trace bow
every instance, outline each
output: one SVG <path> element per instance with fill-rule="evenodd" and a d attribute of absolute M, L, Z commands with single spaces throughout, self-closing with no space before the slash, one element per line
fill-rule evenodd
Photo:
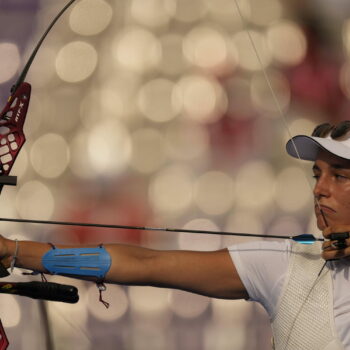
<path fill-rule="evenodd" d="M 5 185 L 15 185 L 15 177 L 9 175 L 14 162 L 19 152 L 25 141 L 25 137 L 23 133 L 23 126 L 28 108 L 30 96 L 30 85 L 24 82 L 25 76 L 35 55 L 48 32 L 56 21 L 54 21 L 47 31 L 37 47 L 34 51 L 34 55 L 27 65 L 11 92 L 11 95 L 5 107 L 0 116 L 1 125 L 0 132 L 0 145 L 4 146 L 3 150 L 4 154 L 0 153 L 1 169 L 1 188 Z M 268 237 L 288 239 L 292 239 L 298 242 L 303 241 L 313 242 L 317 239 L 310 235 L 301 235 L 285 237 L 281 236 L 254 235 L 226 232 L 221 232 L 197 230 L 191 230 L 164 228 L 156 228 L 132 226 L 112 225 L 105 225 L 95 224 L 96 227 L 104 227 L 111 226 L 111 228 L 136 229 L 154 230 L 158 231 L 162 230 L 174 232 L 182 232 L 222 234 L 239 235 L 259 237 Z M 50 222 L 56 224 L 81 225 L 85 226 L 87 223 L 72 223 Z M 56 18 L 57 19 L 75 0 L 69 2 Z M 37 220 L 15 220 L 22 222 L 30 222 L 39 223 Z M 11 221 L 11 219 L 2 218 L 1 221 Z M 48 222 L 41 222 L 47 224 Z"/>

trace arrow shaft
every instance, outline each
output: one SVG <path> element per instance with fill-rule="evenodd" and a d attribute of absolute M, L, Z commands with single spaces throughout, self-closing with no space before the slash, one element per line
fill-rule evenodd
<path fill-rule="evenodd" d="M 222 231 L 203 230 L 179 228 L 173 228 L 151 227 L 144 226 L 126 225 L 104 224 L 93 223 L 73 222 L 60 221 L 42 220 L 26 219 L 4 218 L 0 218 L 0 221 L 7 222 L 26 223 L 46 225 L 74 226 L 77 227 L 93 227 L 97 228 L 120 229 L 150 231 L 173 232 L 187 233 L 200 234 L 223 235 L 231 236 L 252 237 L 266 238 L 285 239 L 293 239 L 298 236 L 269 235 L 258 234 L 248 233 L 241 233 Z M 317 238 L 314 240 L 323 241 L 321 238 Z"/>

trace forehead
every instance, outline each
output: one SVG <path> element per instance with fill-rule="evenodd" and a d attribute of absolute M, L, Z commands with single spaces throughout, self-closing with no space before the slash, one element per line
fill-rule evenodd
<path fill-rule="evenodd" d="M 324 150 L 320 150 L 318 154 L 314 164 L 316 167 L 325 166 L 336 168 L 350 169 L 350 160 L 339 157 L 329 152 Z"/>

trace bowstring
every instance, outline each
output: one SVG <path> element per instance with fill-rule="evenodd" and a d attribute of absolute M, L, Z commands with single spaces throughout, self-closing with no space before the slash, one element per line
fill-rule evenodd
<path fill-rule="evenodd" d="M 277 97 L 266 69 L 262 61 L 252 36 L 247 26 L 247 20 L 245 20 L 240 7 L 238 3 L 238 0 L 234 0 L 235 5 L 240 18 L 242 23 L 244 27 L 253 50 L 257 59 L 267 85 L 279 113 L 292 144 L 292 146 L 297 156 L 300 161 L 302 160 L 299 151 L 293 138 L 292 134 L 288 125 L 286 116 Z M 284 349 L 288 348 L 290 337 L 294 327 L 299 315 L 308 299 L 312 291 L 318 282 L 323 271 L 327 264 L 327 261 L 325 261 L 319 272 L 308 293 L 304 301 L 299 309 L 293 322 L 289 333 L 286 342 Z M 313 187 L 309 178 L 303 171 L 304 176 L 310 189 L 323 220 L 326 227 L 329 227 L 327 220 L 322 209 L 318 198 L 314 193 Z M 330 272 L 328 270 L 326 273 Z"/>
<path fill-rule="evenodd" d="M 269 90 L 276 106 L 279 114 L 282 118 L 283 123 L 286 131 L 291 142 L 298 159 L 301 161 L 302 159 L 300 155 L 299 151 L 294 140 L 290 129 L 288 125 L 286 116 L 281 106 L 279 99 L 278 99 L 266 69 L 262 61 L 259 53 L 250 31 L 246 27 L 245 31 L 251 44 L 253 50 L 257 59 L 265 80 L 267 84 Z M 324 222 L 327 227 L 329 226 L 319 201 L 317 197 L 313 196 L 315 200 L 317 206 L 321 214 L 322 218 Z M 234 0 L 238 13 L 243 25 L 245 25 L 247 22 L 244 17 L 240 7 L 238 3 L 238 0 Z M 308 176 L 303 172 L 304 176 L 311 191 L 313 194 L 313 186 Z"/>

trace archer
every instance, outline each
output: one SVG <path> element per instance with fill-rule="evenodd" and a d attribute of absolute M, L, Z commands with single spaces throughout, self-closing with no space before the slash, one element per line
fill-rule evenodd
<path fill-rule="evenodd" d="M 99 282 L 133 285 L 145 285 L 179 289 L 215 298 L 234 299 L 245 299 L 261 303 L 270 316 L 276 349 L 341 350 L 350 348 L 350 295 L 349 291 L 350 253 L 350 238 L 339 241 L 328 240 L 321 246 L 318 242 L 307 246 L 288 240 L 282 242 L 272 241 L 263 241 L 234 245 L 226 249 L 209 252 L 185 251 L 160 251 L 118 244 L 107 244 L 99 246 L 66 246 L 27 241 L 12 241 L 0 236 L 0 257 L 6 267 L 11 265 L 44 273 L 64 275 Z M 315 180 L 314 192 L 316 223 L 326 239 L 333 233 L 350 232 L 350 120 L 334 126 L 325 123 L 315 128 L 312 136 L 298 135 L 287 143 L 287 151 L 291 156 L 314 162 L 313 169 Z"/>

